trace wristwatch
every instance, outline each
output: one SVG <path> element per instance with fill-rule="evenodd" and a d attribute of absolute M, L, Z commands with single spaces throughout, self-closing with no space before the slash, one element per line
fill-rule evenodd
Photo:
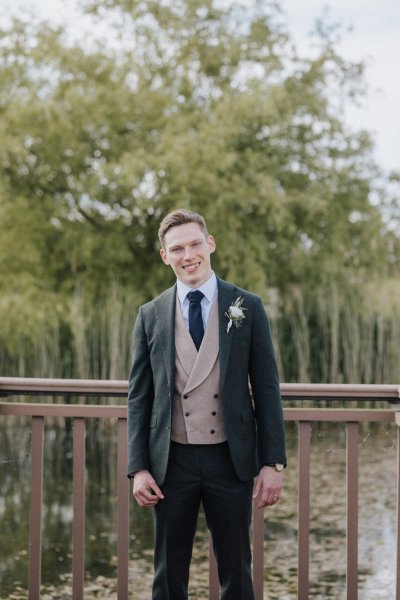
<path fill-rule="evenodd" d="M 266 463 L 264 466 L 272 467 L 275 471 L 280 472 L 281 472 L 285 469 L 285 465 L 280 463 Z"/>

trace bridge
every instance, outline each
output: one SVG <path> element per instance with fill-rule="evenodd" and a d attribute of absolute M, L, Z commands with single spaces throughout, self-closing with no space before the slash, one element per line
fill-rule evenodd
<path fill-rule="evenodd" d="M 359 425 L 366 422 L 391 424 L 397 431 L 397 555 L 393 557 L 393 570 L 396 574 L 396 600 L 400 599 L 400 387 L 393 385 L 281 384 L 281 392 L 283 399 L 293 405 L 296 401 L 313 400 L 312 407 L 296 407 L 284 408 L 285 421 L 298 423 L 298 501 L 297 600 L 306 600 L 310 593 L 310 461 L 312 424 L 316 422 L 330 422 L 343 423 L 346 429 L 346 538 L 344 550 L 346 554 L 346 600 L 358 600 L 358 471 Z M 118 438 L 117 473 L 117 562 L 118 600 L 127 600 L 129 596 L 129 527 L 130 486 L 126 476 L 127 454 L 127 416 L 126 405 L 59 404 L 13 401 L 7 400 L 0 403 L 0 417 L 6 419 L 10 416 L 29 416 L 31 425 L 31 490 L 28 549 L 29 555 L 29 600 L 39 600 L 41 591 L 43 479 L 45 420 L 52 417 L 73 419 L 73 460 L 72 593 L 73 600 L 84 600 L 85 568 L 85 434 L 87 419 L 115 419 Z M 19 378 L 1 377 L 0 382 L 0 396 L 32 396 L 127 397 L 127 381 L 119 381 Z M 254 510 L 253 523 L 253 577 L 256 600 L 264 599 L 264 511 Z M 210 544 L 209 573 L 209 600 L 217 600 L 219 596 L 219 585 L 215 559 Z M 337 399 L 342 404 L 357 399 L 357 408 L 333 407 Z M 383 400 L 387 402 L 384 408 L 358 407 L 371 405 L 371 400 Z"/>

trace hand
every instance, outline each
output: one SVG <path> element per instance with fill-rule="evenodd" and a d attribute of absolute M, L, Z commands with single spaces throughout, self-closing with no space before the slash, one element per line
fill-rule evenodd
<path fill-rule="evenodd" d="M 267 506 L 271 506 L 277 503 L 281 494 L 283 476 L 281 472 L 277 472 L 273 467 L 264 466 L 260 471 L 258 476 L 256 477 L 253 490 L 253 499 L 259 498 L 259 502 L 257 508 L 263 508 Z"/>
<path fill-rule="evenodd" d="M 154 506 L 164 497 L 160 489 L 156 483 L 150 472 L 146 470 L 142 470 L 135 473 L 133 481 L 133 495 L 139 505 L 143 507 L 149 507 Z"/>

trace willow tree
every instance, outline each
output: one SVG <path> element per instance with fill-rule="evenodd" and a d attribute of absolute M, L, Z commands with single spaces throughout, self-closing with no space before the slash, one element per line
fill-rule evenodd
<path fill-rule="evenodd" d="M 172 280 L 158 258 L 157 229 L 160 218 L 170 209 L 182 206 L 203 212 L 219 246 L 213 262 L 219 274 L 268 297 L 268 290 L 277 289 L 281 298 L 290 297 L 294 285 L 307 289 L 335 282 L 365 281 L 376 273 L 385 274 L 397 269 L 398 238 L 386 227 L 381 213 L 370 197 L 377 192 L 378 169 L 371 156 L 372 141 L 366 131 L 351 131 L 342 116 L 341 105 L 363 93 L 363 65 L 348 63 L 337 52 L 334 31 L 320 26 L 317 51 L 310 57 L 301 57 L 291 41 L 282 15 L 272 2 L 237 3 L 212 0 L 159 1 L 147 0 L 86 1 L 86 10 L 93 18 L 93 33 L 73 43 L 66 30 L 44 23 L 17 21 L 0 32 L 0 186 L 0 307 L 3 334 L 6 310 L 10 329 L 26 321 L 34 334 L 54 315 L 67 323 L 68 300 L 76 289 L 84 290 L 89 305 L 107 298 L 114 285 L 131 293 L 134 305 L 151 297 Z M 96 22 L 108 22 L 109 40 L 96 40 Z M 19 306 L 10 320 L 10 305 Z"/>

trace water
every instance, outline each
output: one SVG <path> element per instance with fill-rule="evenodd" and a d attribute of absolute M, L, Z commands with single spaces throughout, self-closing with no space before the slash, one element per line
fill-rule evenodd
<path fill-rule="evenodd" d="M 358 575 L 360 600 L 395 599 L 396 535 L 396 486 L 397 477 L 396 456 L 397 432 L 394 425 L 365 424 L 360 426 L 359 445 L 359 564 Z M 324 423 L 314 425 L 312 433 L 311 472 L 310 547 L 310 597 L 319 599 L 332 598 L 337 600 L 346 598 L 346 506 L 345 425 Z M 268 600 L 290 600 L 296 598 L 297 559 L 294 549 L 297 541 L 297 474 L 296 458 L 291 438 L 294 433 L 293 424 L 289 430 L 289 449 L 290 461 L 293 466 L 286 474 L 285 493 L 281 503 L 269 513 L 270 517 L 266 519 L 266 587 L 269 591 Z"/>
<path fill-rule="evenodd" d="M 364 424 L 360 426 L 359 445 L 359 600 L 387 600 L 395 597 L 396 508 L 396 427 L 391 424 Z M 339 600 L 345 597 L 346 550 L 345 425 L 324 423 L 314 425 L 312 432 L 310 548 L 310 598 Z M 28 528 L 30 489 L 30 419 L 17 417 L 0 417 L 0 599 L 26 598 L 28 563 Z M 115 421 L 87 420 L 86 456 L 87 462 L 86 523 L 86 579 L 101 588 L 114 589 L 116 573 L 116 482 L 117 442 Z M 49 590 L 58 590 L 51 596 L 61 600 L 63 585 L 69 591 L 72 564 L 72 423 L 70 419 L 47 419 L 45 432 L 42 584 Z M 285 474 L 285 485 L 282 500 L 275 508 L 265 510 L 265 595 L 270 600 L 295 600 L 297 587 L 297 425 L 289 423 L 287 427 L 289 467 Z M 132 499 L 131 521 L 130 574 L 132 600 L 148 600 L 152 573 L 152 542 L 153 528 L 151 512 L 137 507 Z M 191 598 L 206 598 L 208 577 L 207 536 L 204 518 L 201 514 L 196 540 L 191 579 Z"/>

